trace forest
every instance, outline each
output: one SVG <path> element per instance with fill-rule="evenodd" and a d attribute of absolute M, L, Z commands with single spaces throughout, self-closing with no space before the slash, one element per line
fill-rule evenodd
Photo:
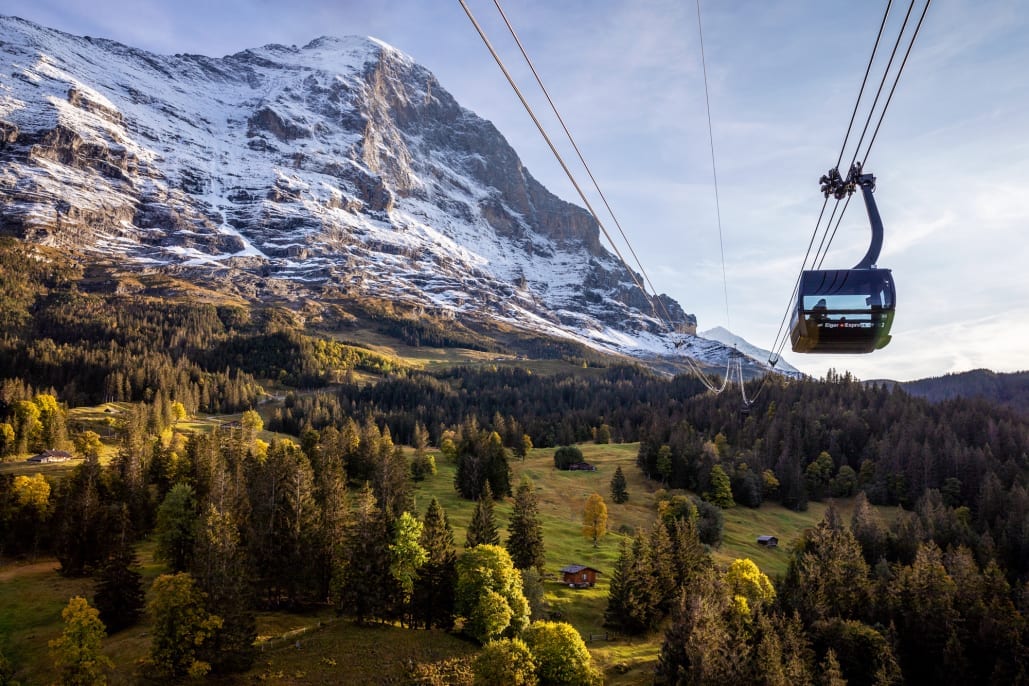
<path fill-rule="evenodd" d="M 603 679 L 576 629 L 548 614 L 543 599 L 546 547 L 532 484 L 513 481 L 511 465 L 534 449 L 559 449 L 588 442 L 639 444 L 634 468 L 658 493 L 652 524 L 625 532 L 610 579 L 605 622 L 611 631 L 661 645 L 652 680 L 670 684 L 912 684 L 1023 683 L 1029 680 L 1026 615 L 1029 603 L 1029 417 L 979 398 L 929 402 L 896 387 L 832 373 L 825 379 L 749 381 L 753 406 L 743 414 L 737 396 L 708 394 L 696 378 L 662 376 L 639 366 L 610 363 L 541 374 L 529 365 L 451 366 L 426 372 L 395 358 L 308 331 L 284 308 L 184 302 L 92 289 L 83 273 L 57 259 L 26 260 L 22 246 L 5 243 L 0 250 L 0 457 L 12 460 L 53 448 L 71 450 L 82 460 L 61 475 L 0 472 L 0 561 L 56 557 L 61 576 L 94 580 L 93 597 L 68 602 L 65 634 L 51 645 L 58 683 L 103 683 L 108 667 L 96 655 L 97 638 L 150 619 L 153 639 L 143 671 L 146 678 L 167 681 L 246 672 L 255 665 L 256 612 L 328 608 L 362 626 L 391 624 L 417 631 L 452 631 L 476 646 L 475 657 L 461 667 L 413 683 L 598 683 Z M 786 573 L 770 578 L 747 559 L 715 563 L 724 511 L 776 503 L 797 512 L 834 498 L 855 502 L 848 518 L 830 504 L 822 521 L 788 545 Z M 476 504 L 466 541 L 457 541 L 445 508 L 435 499 L 416 507 L 413 493 L 446 463 L 456 497 Z M 124 408 L 108 418 L 106 435 L 68 420 L 70 409 L 112 402 Z M 138 548 L 146 541 L 166 571 L 145 590 L 138 567 Z M 235 418 L 207 431 L 189 428 L 196 415 L 231 413 Z M 510 503 L 513 513 L 503 539 L 493 514 L 494 503 Z M 13 683 L 18 667 L 0 653 L 0 683 Z M 623 475 L 600 500 L 628 498 Z M 592 505 L 593 544 L 600 535 L 601 503 Z M 891 523 L 875 515 L 879 505 L 897 508 Z"/>

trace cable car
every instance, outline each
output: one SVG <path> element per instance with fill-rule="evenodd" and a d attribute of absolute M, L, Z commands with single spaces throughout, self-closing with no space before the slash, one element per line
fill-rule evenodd
<path fill-rule="evenodd" d="M 839 199 L 854 192 L 856 186 L 861 189 L 872 230 L 871 244 L 864 258 L 853 269 L 819 270 L 804 270 L 800 279 L 797 302 L 791 318 L 791 341 L 793 351 L 799 353 L 823 353 L 834 354 L 869 353 L 884 347 L 891 341 L 890 330 L 894 319 L 896 299 L 895 287 L 891 271 L 876 266 L 883 240 L 883 225 L 872 193 L 875 186 L 874 175 L 861 173 L 861 164 L 854 164 L 846 182 L 841 179 L 837 169 L 822 177 L 823 191 L 827 196 L 832 193 Z"/>

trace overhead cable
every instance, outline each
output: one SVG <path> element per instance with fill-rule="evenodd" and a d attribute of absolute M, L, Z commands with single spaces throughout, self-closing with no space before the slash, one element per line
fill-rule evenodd
<path fill-rule="evenodd" d="M 720 208 L 720 203 L 714 141 L 706 62 L 701 14 L 700 0 L 696 0 L 698 30 L 700 42 L 703 75 L 711 162 L 715 196 L 716 212 L 723 281 L 723 288 L 726 316 L 726 328 L 731 330 L 731 323 L 726 272 L 723 233 Z"/>
<path fill-rule="evenodd" d="M 539 87 L 544 95 L 587 174 L 619 232 L 647 284 L 653 292 L 658 305 L 663 311 L 670 327 L 671 318 L 662 301 L 657 296 L 657 291 L 607 199 L 564 120 L 513 26 L 503 9 L 499 0 L 494 0 L 495 5 L 533 75 Z M 644 290 L 644 295 L 650 295 Z"/>

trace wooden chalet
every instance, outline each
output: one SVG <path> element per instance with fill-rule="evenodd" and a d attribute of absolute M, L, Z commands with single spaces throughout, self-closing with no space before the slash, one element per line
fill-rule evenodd
<path fill-rule="evenodd" d="M 577 462 L 569 465 L 567 469 L 570 471 L 595 471 L 597 470 L 596 466 L 590 463 L 586 462 Z"/>
<path fill-rule="evenodd" d="M 777 547 L 779 542 L 777 537 L 769 535 L 763 535 L 757 537 L 757 544 L 767 547 Z"/>
<path fill-rule="evenodd" d="M 73 455 L 67 451 L 50 449 L 42 452 L 27 459 L 27 462 L 43 464 L 48 463 L 56 463 L 65 462 L 72 459 Z"/>
<path fill-rule="evenodd" d="M 601 573 L 600 571 L 584 565 L 573 564 L 563 567 L 560 571 L 562 575 L 562 582 L 573 588 L 580 588 L 593 587 L 596 582 L 596 576 Z"/>

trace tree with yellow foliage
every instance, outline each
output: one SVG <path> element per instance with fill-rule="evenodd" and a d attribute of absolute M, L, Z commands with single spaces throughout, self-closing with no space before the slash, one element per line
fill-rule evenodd
<path fill-rule="evenodd" d="M 107 632 L 97 610 L 89 605 L 85 598 L 77 596 L 71 598 L 61 615 L 64 623 L 64 628 L 61 636 L 49 642 L 49 648 L 57 673 L 57 683 L 63 686 L 101 686 L 107 683 L 106 672 L 114 665 L 101 651 L 101 642 Z"/>
<path fill-rule="evenodd" d="M 598 540 L 607 534 L 607 507 L 601 495 L 594 493 L 587 500 L 583 512 L 583 520 L 582 532 L 584 536 L 592 541 L 594 547 L 598 547 Z"/>
<path fill-rule="evenodd" d="M 752 560 L 745 558 L 734 560 L 724 575 L 724 581 L 732 597 L 744 599 L 751 611 L 761 605 L 766 605 L 774 601 L 776 593 L 771 582 Z"/>

